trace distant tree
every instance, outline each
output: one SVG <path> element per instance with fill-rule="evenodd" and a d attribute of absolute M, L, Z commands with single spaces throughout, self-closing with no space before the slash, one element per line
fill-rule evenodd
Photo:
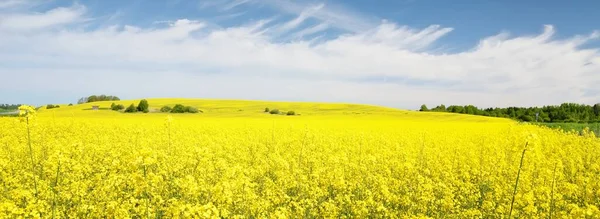
<path fill-rule="evenodd" d="M 142 99 L 139 103 L 137 107 L 137 110 L 142 112 L 150 110 L 149 109 L 149 105 L 147 100 L 146 99 Z"/>
<path fill-rule="evenodd" d="M 533 119 L 531 116 L 527 115 L 521 115 L 519 118 L 519 120 L 523 121 L 528 122 L 534 121 L 534 117 Z"/>
<path fill-rule="evenodd" d="M 278 109 L 274 109 L 269 112 L 271 114 L 280 114 L 280 111 Z"/>
<path fill-rule="evenodd" d="M 7 110 L 17 110 L 20 105 L 21 107 L 21 104 L 0 104 L 0 109 Z"/>
<path fill-rule="evenodd" d="M 171 113 L 185 113 L 186 111 L 186 107 L 184 105 L 180 104 L 177 104 L 172 108 Z"/>
<path fill-rule="evenodd" d="M 163 112 L 171 112 L 172 108 L 168 106 L 164 106 L 162 107 L 161 107 L 160 111 Z"/>
<path fill-rule="evenodd" d="M 125 109 L 124 105 L 120 104 L 114 104 L 114 102 L 111 106 L 111 110 L 118 111 Z"/>
<path fill-rule="evenodd" d="M 185 112 L 190 113 L 198 113 L 199 111 L 197 108 L 189 106 L 186 106 L 185 108 Z"/>
<path fill-rule="evenodd" d="M 83 97 L 78 100 L 77 103 L 80 104 L 93 102 L 100 101 L 118 101 L 121 99 L 115 96 L 111 96 L 102 94 L 103 95 L 92 95 L 87 97 Z"/>
<path fill-rule="evenodd" d="M 71 103 L 67 106 L 73 106 L 73 104 Z"/>
<path fill-rule="evenodd" d="M 136 106 L 132 103 L 129 107 L 126 108 L 124 112 L 127 113 L 132 113 L 137 112 L 137 110 Z"/>
<path fill-rule="evenodd" d="M 426 105 L 424 104 L 422 105 L 421 106 L 419 111 L 429 111 Z"/>
<path fill-rule="evenodd" d="M 88 98 L 87 97 L 84 97 L 80 98 L 77 102 L 77 104 L 81 104 L 86 103 L 88 102 Z"/>
<path fill-rule="evenodd" d="M 596 117 L 600 117 L 600 103 L 596 103 L 598 104 L 594 104 L 593 109 L 594 114 Z"/>
<path fill-rule="evenodd" d="M 288 111 L 286 114 L 286 115 L 291 116 L 296 115 L 294 111 Z"/>
<path fill-rule="evenodd" d="M 61 106 L 57 105 L 49 104 L 46 106 L 46 110 L 47 109 L 59 108 Z"/>
<path fill-rule="evenodd" d="M 495 108 L 490 108 L 480 109 L 472 105 L 462 106 L 452 105 L 447 107 L 445 111 L 449 112 L 467 114 L 489 116 L 514 119 L 524 121 L 535 121 L 536 113 L 538 113 L 538 122 L 550 122 L 554 123 L 561 122 L 572 122 L 587 123 L 600 122 L 600 104 L 589 105 L 572 103 L 565 103 L 555 106 L 531 107 L 517 107 Z M 432 111 L 441 111 L 442 107 L 439 106 L 432 109 Z"/>
<path fill-rule="evenodd" d="M 432 111 L 441 112 L 445 112 L 446 110 L 446 106 L 443 104 L 440 105 L 435 107 L 429 110 Z"/>
<path fill-rule="evenodd" d="M 269 108 L 265 108 L 264 112 L 269 112 L 270 111 Z"/>

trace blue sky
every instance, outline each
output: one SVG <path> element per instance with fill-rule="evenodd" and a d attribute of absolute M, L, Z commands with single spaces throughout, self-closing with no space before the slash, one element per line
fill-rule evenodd
<path fill-rule="evenodd" d="M 0 0 L 0 75 L 5 81 L 0 89 L 0 102 L 38 104 L 75 102 L 79 97 L 94 94 L 116 95 L 123 98 L 178 97 L 343 102 L 375 104 L 416 110 L 422 104 L 473 104 L 481 106 L 522 106 L 556 104 L 564 102 L 597 103 L 600 90 L 600 56 L 598 52 L 600 32 L 600 1 L 434 1 L 430 0 L 362 1 L 219 0 L 213 1 L 182 0 L 148 1 L 85 0 L 73 1 L 44 0 Z"/>

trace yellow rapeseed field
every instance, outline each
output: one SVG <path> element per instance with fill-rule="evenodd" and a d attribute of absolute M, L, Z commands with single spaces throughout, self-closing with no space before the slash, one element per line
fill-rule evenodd
<path fill-rule="evenodd" d="M 580 135 L 500 119 L 454 114 L 412 112 L 364 105 L 180 99 L 148 99 L 152 110 L 177 103 L 196 106 L 205 112 L 198 114 L 179 114 L 151 113 L 127 114 L 106 110 L 112 102 L 85 104 L 38 111 L 24 107 L 22 117 L 0 117 L 0 218 L 510 218 L 600 218 L 600 141 L 591 133 Z M 296 111 L 300 116 L 271 115 L 263 112 L 265 107 Z M 126 105 L 138 102 L 134 100 L 116 102 Z M 90 110 L 92 105 L 99 105 L 101 110 Z"/>

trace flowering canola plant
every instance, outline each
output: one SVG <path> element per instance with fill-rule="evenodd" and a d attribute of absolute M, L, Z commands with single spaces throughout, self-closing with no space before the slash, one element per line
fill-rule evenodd
<path fill-rule="evenodd" d="M 86 114 L 53 114 L 48 111 L 36 113 L 32 108 L 22 107 L 23 116 L 36 119 L 0 118 L 0 218 L 304 218 L 508 218 L 600 218 L 600 141 L 590 131 L 582 134 L 566 132 L 503 120 L 482 120 L 478 117 L 461 115 L 407 112 L 389 113 L 378 115 L 376 109 L 365 115 L 330 115 L 274 116 L 261 114 L 254 116 L 245 109 L 244 116 L 171 115 L 155 113 L 126 115 L 115 112 L 109 116 L 93 116 L 91 111 Z"/>

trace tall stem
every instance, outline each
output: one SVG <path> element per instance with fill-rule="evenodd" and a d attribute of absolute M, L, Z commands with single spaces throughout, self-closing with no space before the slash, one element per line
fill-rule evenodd
<path fill-rule="evenodd" d="M 554 204 L 554 194 L 555 180 L 555 176 L 557 165 L 557 163 L 555 163 L 553 173 L 553 177 L 551 192 L 551 198 L 550 213 L 549 218 L 551 219 L 553 218 Z"/>
<path fill-rule="evenodd" d="M 29 151 L 32 168 L 33 180 L 34 182 L 35 196 L 37 199 L 38 193 L 37 186 L 37 182 L 35 170 L 35 164 L 34 160 L 33 151 L 32 147 L 30 134 L 29 119 L 30 118 L 26 117 L 27 128 L 28 140 Z"/>
<path fill-rule="evenodd" d="M 55 218 L 56 202 L 57 194 L 58 192 L 56 188 L 58 186 L 60 175 L 60 166 L 61 168 L 60 157 L 58 160 L 58 164 L 56 176 L 55 182 L 53 188 L 54 195 L 52 205 L 52 218 Z"/>
<path fill-rule="evenodd" d="M 511 218 L 512 213 L 514 204 L 515 198 L 517 192 L 518 184 L 522 167 L 525 153 L 527 149 L 528 141 L 525 146 L 525 149 L 523 150 L 521 158 L 520 163 L 516 180 L 514 187 L 511 204 L 508 218 Z"/>

